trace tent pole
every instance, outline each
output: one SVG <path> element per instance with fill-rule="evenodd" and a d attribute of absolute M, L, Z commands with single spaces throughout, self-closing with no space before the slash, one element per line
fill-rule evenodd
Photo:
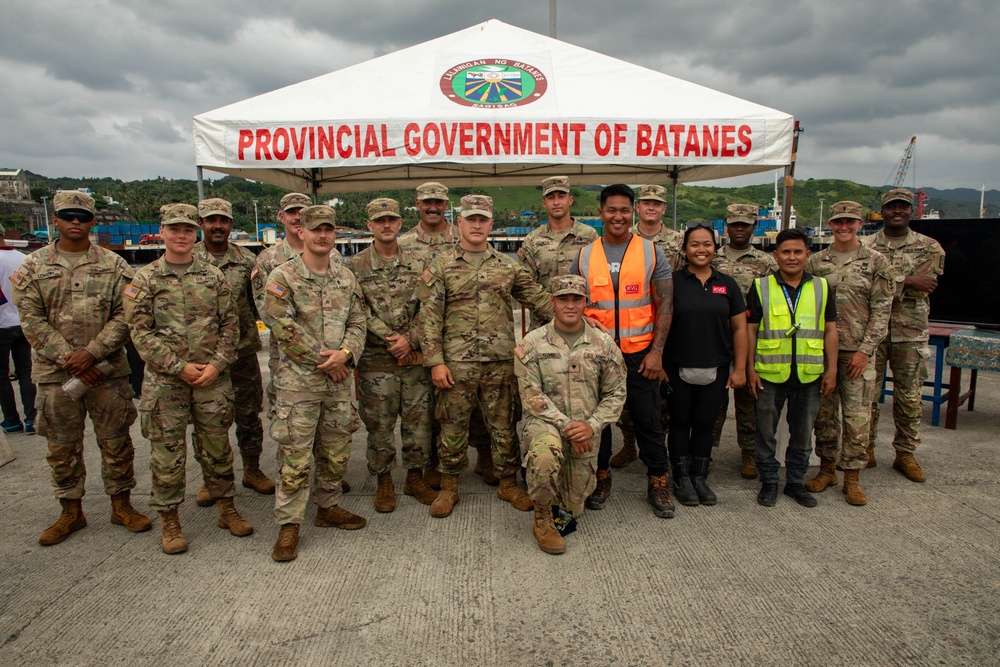
<path fill-rule="evenodd" d="M 789 228 L 794 182 L 794 170 L 797 157 L 797 149 L 799 136 L 804 131 L 800 126 L 799 121 L 794 122 L 792 149 L 789 164 L 785 168 L 783 201 L 782 206 L 782 217 L 780 230 L 785 230 Z"/>
<path fill-rule="evenodd" d="M 196 169 L 197 191 L 199 201 L 203 201 L 204 197 L 203 169 L 201 166 L 197 166 Z"/>
<path fill-rule="evenodd" d="M 673 180 L 673 191 L 672 195 L 673 213 L 673 229 L 676 231 L 678 227 L 677 222 L 677 190 L 678 186 L 676 172 L 674 173 Z"/>
<path fill-rule="evenodd" d="M 318 168 L 311 168 L 311 173 L 312 195 L 313 203 L 316 204 L 318 200 L 318 184 L 317 180 L 318 176 Z"/>

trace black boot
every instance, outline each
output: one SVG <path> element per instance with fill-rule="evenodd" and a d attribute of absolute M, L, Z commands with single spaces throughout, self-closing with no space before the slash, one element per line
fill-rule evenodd
<path fill-rule="evenodd" d="M 708 474 L 710 462 L 710 458 L 692 457 L 691 462 L 691 481 L 701 505 L 713 505 L 717 503 L 717 496 L 707 484 L 706 478 Z"/>
<path fill-rule="evenodd" d="M 692 485 L 690 477 L 690 467 L 691 461 L 690 457 L 680 457 L 672 464 L 672 482 L 674 486 L 674 495 L 678 502 L 687 506 L 695 506 L 700 503 L 698 495 Z"/>

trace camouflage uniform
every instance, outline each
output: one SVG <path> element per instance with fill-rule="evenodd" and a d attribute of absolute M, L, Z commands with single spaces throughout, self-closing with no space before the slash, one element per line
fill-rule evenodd
<path fill-rule="evenodd" d="M 633 235 L 649 240 L 660 246 L 664 253 L 673 270 L 678 270 L 687 262 L 682 248 L 684 235 L 683 233 L 672 229 L 665 224 L 661 223 L 661 227 L 658 233 L 649 235 L 645 234 L 641 232 L 638 225 L 634 225 L 631 229 Z"/>
<path fill-rule="evenodd" d="M 459 475 L 467 465 L 466 453 L 469 437 L 469 416 L 481 401 L 483 414 L 492 442 L 492 457 L 497 476 L 501 478 L 515 474 L 520 463 L 513 427 L 516 396 L 514 389 L 513 363 L 514 335 L 511 296 L 550 319 L 552 310 L 548 295 L 531 277 L 524 266 L 488 246 L 478 268 L 466 258 L 465 251 L 457 245 L 452 251 L 442 254 L 424 271 L 418 297 L 421 303 L 420 341 L 428 367 L 446 363 L 456 381 L 453 388 L 439 391 L 435 412 L 442 429 L 439 445 L 440 469 L 444 474 Z"/>
<path fill-rule="evenodd" d="M 719 248 L 713 261 L 713 268 L 734 278 L 739 286 L 746 300 L 756 278 L 767 276 L 777 271 L 777 265 L 772 255 L 752 247 L 734 259 L 731 255 L 741 252 L 729 250 L 725 246 Z M 738 445 L 741 450 L 753 452 L 755 447 L 756 427 L 755 400 L 747 387 L 733 390 Z M 727 391 L 713 429 L 713 447 L 719 447 L 721 435 L 727 416 L 729 407 L 729 395 Z"/>
<path fill-rule="evenodd" d="M 421 364 L 413 366 L 400 366 L 396 358 L 387 351 L 389 335 L 403 335 L 409 342 L 412 349 L 419 349 L 416 316 L 419 304 L 414 295 L 424 266 L 411 252 L 400 249 L 395 257 L 383 258 L 371 247 L 350 258 L 348 264 L 360 286 L 367 309 L 367 336 L 365 350 L 358 363 L 360 386 L 360 413 L 368 432 L 368 467 L 371 474 L 378 475 L 391 469 L 395 456 L 394 428 L 398 416 L 400 420 L 403 466 L 408 470 L 422 468 L 428 463 L 432 439 L 433 389 L 428 369 Z"/>
<path fill-rule="evenodd" d="M 839 344 L 837 390 L 829 396 L 821 396 L 815 429 L 815 451 L 819 457 L 829 460 L 840 458 L 838 467 L 844 470 L 860 470 L 866 466 L 872 401 L 877 398 L 875 351 L 887 331 L 895 281 L 891 268 L 884 256 L 862 245 L 843 265 L 835 263 L 832 247 L 813 254 L 807 262 L 805 270 L 815 276 L 827 278 L 836 301 Z M 856 351 L 869 356 L 868 364 L 860 377 L 850 380 L 847 364 Z M 843 424 L 843 440 L 841 445 L 841 424 Z M 831 214 L 837 210 L 831 206 Z"/>
<path fill-rule="evenodd" d="M 939 276 L 944 272 L 945 252 L 937 241 L 909 229 L 903 238 L 887 237 L 883 230 L 867 238 L 867 246 L 883 254 L 888 260 L 895 274 L 896 288 L 892 303 L 888 334 L 878 346 L 875 357 L 876 387 L 882 386 L 887 360 L 891 369 L 893 378 L 893 415 L 895 426 L 894 448 L 899 452 L 912 452 L 920 445 L 919 426 L 922 415 L 922 386 L 928 375 L 927 362 L 930 356 L 928 326 L 930 307 L 930 294 L 902 286 L 908 275 L 923 274 Z M 878 393 L 877 389 L 872 408 L 870 444 L 875 444 L 879 414 Z"/>
<path fill-rule="evenodd" d="M 228 434 L 234 419 L 233 391 L 228 369 L 235 359 L 239 336 L 239 323 L 231 287 L 220 270 L 202 259 L 193 258 L 189 267 L 173 268 L 161 257 L 138 271 L 124 293 L 125 316 L 136 348 L 146 363 L 143 392 L 139 408 L 142 433 L 151 442 L 152 499 L 150 505 L 155 511 L 168 512 L 184 500 L 187 424 L 194 424 L 193 449 L 202 470 L 204 482 L 212 498 L 232 497 L 234 493 L 233 455 Z M 219 370 L 219 377 L 211 386 L 192 387 L 178 377 L 187 363 L 210 364 Z"/>
<path fill-rule="evenodd" d="M 38 384 L 36 430 L 47 439 L 47 460 L 50 466 L 55 497 L 62 499 L 79 499 L 84 495 L 86 473 L 83 456 L 83 438 L 86 415 L 90 415 L 102 457 L 102 476 L 106 493 L 113 496 L 134 488 L 134 447 L 128 431 L 137 415 L 132 399 L 134 395 L 128 380 L 130 370 L 123 347 L 129 336 L 122 306 L 123 293 L 134 272 L 120 256 L 92 244 L 74 266 L 58 252 L 53 243 L 29 255 L 10 277 L 14 287 L 12 297 L 20 313 L 22 330 L 32 349 L 32 378 Z M 87 349 L 97 361 L 105 360 L 114 365 L 105 381 L 89 390 L 79 401 L 69 398 L 60 386 L 72 376 L 62 368 L 66 355 L 78 349 Z"/>
<path fill-rule="evenodd" d="M 539 505 L 558 505 L 575 515 L 582 514 L 585 500 L 596 488 L 596 471 L 601 432 L 605 426 L 615 421 L 625 402 L 626 390 L 626 371 L 621 353 L 613 339 L 592 327 L 584 326 L 582 334 L 570 350 L 551 322 L 541 328 L 529 333 L 515 350 L 515 373 L 518 379 L 525 412 L 522 435 L 526 455 L 524 459 L 529 496 Z M 573 421 L 585 421 L 593 428 L 592 451 L 581 454 L 574 453 L 570 442 L 562 436 L 562 429 Z"/>
<path fill-rule="evenodd" d="M 315 457 L 315 491 L 312 502 L 325 509 L 337 506 L 342 493 L 341 480 L 346 470 L 351 446 L 351 436 L 360 426 L 349 379 L 337 383 L 325 372 L 316 368 L 327 359 L 319 353 L 324 350 L 348 349 L 352 360 L 362 355 L 366 333 L 364 304 L 357 282 L 347 267 L 332 262 L 326 274 L 321 276 L 312 272 L 299 256 L 271 271 L 265 290 L 263 317 L 280 349 L 273 383 L 276 391 L 275 417 L 270 426 L 270 434 L 278 444 L 280 482 L 276 490 L 274 516 L 278 524 L 302 524 L 310 492 L 310 472 Z"/>

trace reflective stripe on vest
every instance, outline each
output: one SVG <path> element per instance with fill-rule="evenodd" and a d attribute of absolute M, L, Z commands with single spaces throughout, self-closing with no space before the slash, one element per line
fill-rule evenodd
<path fill-rule="evenodd" d="M 762 379 L 776 384 L 785 382 L 790 378 L 793 353 L 797 369 L 797 377 L 803 384 L 815 381 L 824 373 L 824 351 L 825 320 L 824 315 L 828 297 L 828 291 L 825 279 L 813 277 L 810 282 L 812 290 L 804 289 L 806 285 L 801 285 L 794 323 L 800 326 L 793 337 L 786 336 L 793 323 L 793 318 L 784 294 L 774 275 L 754 280 L 754 286 L 761 301 L 763 317 L 758 330 L 754 369 Z"/>
<path fill-rule="evenodd" d="M 649 241 L 634 235 L 628 245 L 622 261 L 618 278 L 619 286 L 617 292 L 614 288 L 602 239 L 597 240 L 581 249 L 579 259 L 580 272 L 588 281 L 588 303 L 585 309 L 585 314 L 596 319 L 609 330 L 623 353 L 639 352 L 647 348 L 653 341 L 655 320 L 655 305 L 651 292 L 651 282 L 656 263 L 655 246 Z"/>

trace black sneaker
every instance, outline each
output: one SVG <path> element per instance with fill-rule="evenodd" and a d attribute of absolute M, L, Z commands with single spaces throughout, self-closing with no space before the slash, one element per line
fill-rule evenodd
<path fill-rule="evenodd" d="M 662 518 L 672 518 L 675 513 L 675 507 L 670 498 L 668 476 L 666 474 L 658 476 L 648 476 L 647 499 L 653 509 L 655 516 Z"/>
<path fill-rule="evenodd" d="M 593 493 L 589 496 L 585 502 L 585 508 L 593 510 L 599 510 L 603 509 L 609 498 L 612 484 L 612 480 L 608 471 L 602 470 L 597 470 L 597 485 Z"/>
<path fill-rule="evenodd" d="M 793 498 L 796 502 L 805 507 L 815 507 L 818 503 L 815 497 L 805 488 L 803 484 L 786 484 L 783 490 L 783 494 Z"/>
<path fill-rule="evenodd" d="M 766 507 L 772 507 L 776 505 L 778 483 L 762 483 L 761 488 L 757 496 L 757 503 Z"/>

